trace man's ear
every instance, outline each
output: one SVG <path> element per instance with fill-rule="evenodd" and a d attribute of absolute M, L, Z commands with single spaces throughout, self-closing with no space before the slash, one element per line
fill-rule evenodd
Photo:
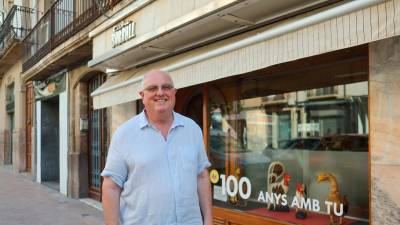
<path fill-rule="evenodd" d="M 144 95 L 143 91 L 140 91 L 139 94 L 143 100 Z"/>

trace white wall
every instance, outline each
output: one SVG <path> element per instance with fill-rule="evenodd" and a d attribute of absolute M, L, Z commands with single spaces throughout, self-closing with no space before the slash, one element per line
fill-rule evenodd
<path fill-rule="evenodd" d="M 36 135 L 35 139 L 36 145 L 36 181 L 40 183 L 41 183 L 41 137 L 41 101 L 36 101 L 36 116 L 35 114 L 36 122 Z"/>
<path fill-rule="evenodd" d="M 345 90 L 346 92 L 346 96 L 361 96 L 368 95 L 368 82 L 366 81 L 362 82 L 361 82 L 349 84 L 344 85 Z"/>
<path fill-rule="evenodd" d="M 31 14 L 31 22 L 32 28 L 36 25 L 37 21 L 37 10 L 38 12 L 37 1 L 35 0 L 31 0 L 29 6 L 29 8 L 35 9 L 35 13 Z"/>
<path fill-rule="evenodd" d="M 60 177 L 59 175 L 60 183 L 60 191 L 62 194 L 67 195 L 68 167 L 68 95 L 66 90 L 59 95 L 59 129 L 60 147 L 59 151 L 60 151 L 59 157 L 60 167 Z"/>

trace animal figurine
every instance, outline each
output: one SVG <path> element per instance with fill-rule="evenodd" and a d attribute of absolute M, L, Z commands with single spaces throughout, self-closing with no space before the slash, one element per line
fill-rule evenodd
<path fill-rule="evenodd" d="M 330 191 L 326 200 L 334 204 L 329 206 L 330 217 L 330 221 L 329 225 L 338 225 L 336 224 L 342 225 L 344 216 L 348 212 L 349 204 L 348 200 L 346 195 L 342 196 L 340 195 L 339 188 L 338 186 L 336 177 L 330 173 L 326 172 L 323 172 L 317 175 L 317 182 L 320 183 L 324 181 L 328 181 L 330 184 Z M 336 212 L 340 213 L 340 207 L 341 203 L 343 206 L 343 212 L 341 216 L 340 215 L 339 220 L 336 220 L 335 217 L 334 210 L 336 210 Z"/>
<path fill-rule="evenodd" d="M 270 195 L 274 195 L 274 199 L 273 203 L 269 202 L 268 205 L 268 210 L 275 211 L 289 211 L 289 208 L 287 204 L 285 205 L 282 204 L 282 197 L 277 201 L 275 198 L 275 196 L 282 195 L 280 196 L 284 195 L 288 192 L 289 186 L 289 182 L 291 178 L 287 172 L 285 172 L 285 168 L 283 164 L 280 162 L 272 162 L 269 167 L 268 172 L 268 192 Z"/>
<path fill-rule="evenodd" d="M 299 203 L 303 200 L 301 199 L 306 199 L 307 195 L 306 188 L 305 184 L 297 183 L 296 186 L 296 193 L 295 198 L 296 198 L 298 203 Z M 299 219 L 306 219 L 307 215 L 307 213 L 305 209 L 300 208 L 296 208 L 296 212 L 295 217 Z"/>

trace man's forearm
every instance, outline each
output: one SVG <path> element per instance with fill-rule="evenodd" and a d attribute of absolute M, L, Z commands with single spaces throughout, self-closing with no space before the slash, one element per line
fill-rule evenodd
<path fill-rule="evenodd" d="M 112 178 L 108 178 L 104 180 L 103 185 L 103 193 L 102 197 L 103 211 L 105 222 L 106 225 L 119 225 L 119 209 L 121 189 L 110 179 Z"/>
<path fill-rule="evenodd" d="M 212 225 L 213 221 L 212 211 L 211 190 L 211 188 L 209 180 L 209 174 L 207 169 L 206 169 L 199 175 L 198 176 L 198 192 L 200 204 L 201 211 L 204 218 L 204 225 Z"/>

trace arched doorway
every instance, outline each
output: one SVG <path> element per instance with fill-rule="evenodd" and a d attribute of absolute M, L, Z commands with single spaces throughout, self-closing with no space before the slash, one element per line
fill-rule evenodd
<path fill-rule="evenodd" d="M 202 111 L 203 103 L 203 97 L 201 93 L 199 93 L 189 98 L 187 103 L 183 110 L 183 114 L 188 117 L 192 119 L 202 128 L 203 122 L 203 109 Z"/>
<path fill-rule="evenodd" d="M 176 97 L 176 105 L 175 110 L 183 115 L 187 116 L 193 120 L 203 129 L 203 94 L 202 89 L 199 85 L 195 87 L 191 87 L 180 89 L 178 91 Z"/>
<path fill-rule="evenodd" d="M 105 165 L 105 160 L 108 146 L 109 142 L 107 110 L 105 109 L 93 109 L 93 100 L 90 94 L 95 90 L 102 84 L 106 81 L 106 75 L 102 73 L 94 74 L 87 82 L 88 88 L 87 96 L 88 102 L 88 161 L 89 183 L 88 181 L 89 189 L 89 197 L 101 201 L 101 191 L 102 179 L 100 174 L 103 169 Z"/>

